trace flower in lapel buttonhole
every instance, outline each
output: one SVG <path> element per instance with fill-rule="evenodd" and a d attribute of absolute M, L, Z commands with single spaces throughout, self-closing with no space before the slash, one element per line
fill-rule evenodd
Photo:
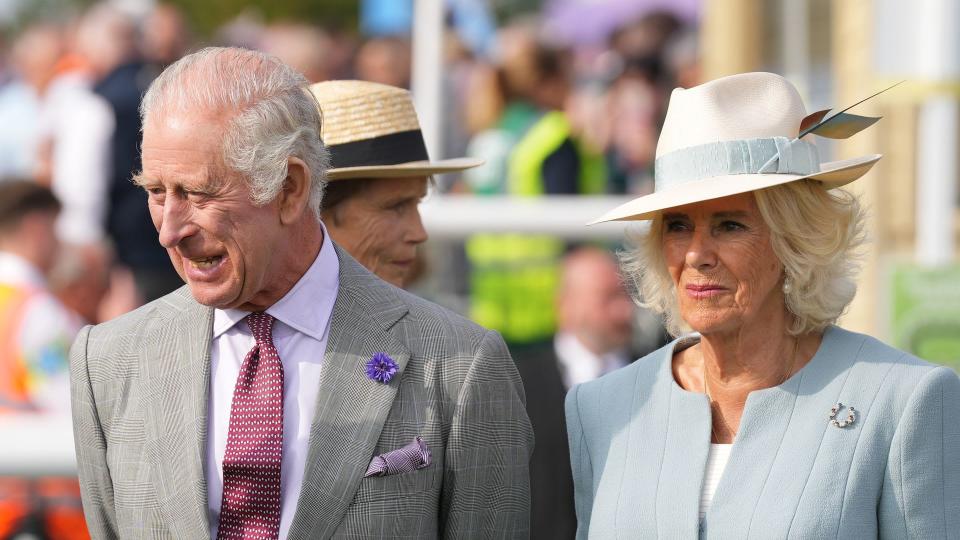
<path fill-rule="evenodd" d="M 371 379 L 386 384 L 394 377 L 398 370 L 396 362 L 388 355 L 382 352 L 376 352 L 366 365 L 366 375 Z"/>

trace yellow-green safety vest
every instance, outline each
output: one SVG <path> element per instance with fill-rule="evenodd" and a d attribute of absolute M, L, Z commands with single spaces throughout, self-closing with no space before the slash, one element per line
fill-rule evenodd
<path fill-rule="evenodd" d="M 530 343 L 550 338 L 556 332 L 555 298 L 560 278 L 560 260 L 565 248 L 565 241 L 549 235 L 493 234 L 479 234 L 467 239 L 466 250 L 472 269 L 470 280 L 471 291 L 470 316 L 477 323 L 500 332 L 508 343 L 517 344 Z M 532 125 L 517 144 L 508 161 L 507 193 L 517 196 L 544 196 L 542 168 L 545 161 L 571 134 L 571 127 L 564 113 L 553 111 L 545 114 Z M 574 138 L 574 143 L 580 158 L 579 192 L 583 194 L 598 194 L 604 191 L 607 173 L 603 156 L 586 148 Z"/>

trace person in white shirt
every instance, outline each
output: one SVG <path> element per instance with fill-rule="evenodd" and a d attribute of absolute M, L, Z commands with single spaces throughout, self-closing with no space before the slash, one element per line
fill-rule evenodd
<path fill-rule="evenodd" d="M 631 340 L 635 311 L 633 302 L 623 284 L 616 261 L 610 252 L 594 247 L 584 247 L 570 253 L 564 259 L 560 290 L 558 294 L 558 331 L 554 340 L 554 346 L 565 387 L 568 389 L 577 384 L 591 380 L 628 364 L 631 359 L 628 351 Z"/>

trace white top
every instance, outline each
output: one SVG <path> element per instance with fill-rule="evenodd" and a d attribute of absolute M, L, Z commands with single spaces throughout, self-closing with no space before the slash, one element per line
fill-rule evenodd
<path fill-rule="evenodd" d="M 326 349 L 330 322 L 339 284 L 339 262 L 325 227 L 321 251 L 309 269 L 286 295 L 265 311 L 276 319 L 272 331 L 273 342 L 279 353 L 284 370 L 283 431 L 281 470 L 281 516 L 279 538 L 286 538 L 293 519 L 303 480 L 310 430 L 315 414 L 319 384 L 320 370 Z M 236 309 L 218 310 L 214 312 L 213 337 L 211 348 L 211 376 L 208 414 L 207 463 L 206 472 L 209 521 L 212 539 L 217 537 L 223 489 L 223 461 L 227 439 L 233 393 L 243 360 L 256 342 L 246 323 L 240 322 L 250 313 Z"/>
<path fill-rule="evenodd" d="M 57 224 L 57 232 L 60 239 L 71 244 L 86 244 L 99 241 L 103 238 L 109 197 L 109 179 L 111 171 L 111 140 L 115 127 L 115 118 L 109 103 L 90 89 L 90 82 L 80 75 L 73 73 L 58 77 L 47 91 L 39 122 L 43 137 L 52 143 L 52 189 L 63 205 Z"/>
<path fill-rule="evenodd" d="M 715 444 L 711 443 L 702 487 L 699 510 L 699 514 L 700 520 L 703 520 L 709 510 L 718 485 L 729 460 L 732 444 Z"/>
<path fill-rule="evenodd" d="M 30 178 L 35 170 L 40 138 L 37 117 L 41 107 L 41 101 L 34 88 L 20 80 L 14 80 L 0 87 L 0 161 L 0 179 L 11 177 Z"/>
<path fill-rule="evenodd" d="M 584 346 L 576 336 L 567 332 L 559 332 L 554 339 L 554 346 L 565 387 L 569 389 L 576 385 L 592 380 L 611 371 L 627 365 L 629 360 L 625 351 L 614 351 L 601 355 L 597 355 Z"/>

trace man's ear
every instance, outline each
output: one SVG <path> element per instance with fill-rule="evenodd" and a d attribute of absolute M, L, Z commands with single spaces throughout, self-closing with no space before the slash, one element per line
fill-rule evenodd
<path fill-rule="evenodd" d="M 293 223 L 300 219 L 305 211 L 313 211 L 309 208 L 312 180 L 312 174 L 308 166 L 303 160 L 292 156 L 288 158 L 287 176 L 284 181 L 283 187 L 278 197 L 281 223 L 288 225 Z"/>

